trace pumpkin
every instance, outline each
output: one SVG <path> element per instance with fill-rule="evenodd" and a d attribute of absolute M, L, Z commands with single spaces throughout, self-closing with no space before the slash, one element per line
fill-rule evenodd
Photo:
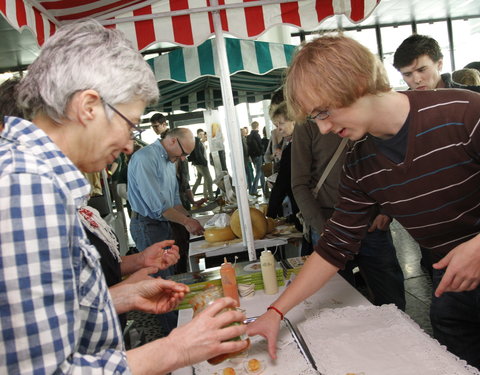
<path fill-rule="evenodd" d="M 250 214 L 252 223 L 252 227 L 254 239 L 263 239 L 267 231 L 267 220 L 263 213 L 259 210 L 253 207 L 250 207 Z M 237 208 L 231 216 L 230 221 L 230 226 L 233 232 L 237 237 L 242 238 L 242 233 L 240 221 L 239 211 Z"/>
<path fill-rule="evenodd" d="M 235 235 L 232 230 L 230 226 L 221 228 L 220 227 L 206 228 L 204 232 L 204 237 L 207 242 L 223 242 L 232 240 L 236 238 Z"/>
<path fill-rule="evenodd" d="M 270 233 L 275 229 L 276 225 L 275 221 L 274 219 L 270 217 L 266 217 L 267 221 L 267 233 Z"/>

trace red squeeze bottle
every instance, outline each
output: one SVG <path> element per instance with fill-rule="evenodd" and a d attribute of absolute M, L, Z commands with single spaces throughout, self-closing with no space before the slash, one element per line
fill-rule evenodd
<path fill-rule="evenodd" d="M 235 270 L 231 263 L 227 261 L 226 257 L 225 257 L 220 269 L 221 280 L 223 291 L 225 297 L 230 297 L 236 300 L 239 307 L 240 305 L 239 295 L 238 293 Z"/>

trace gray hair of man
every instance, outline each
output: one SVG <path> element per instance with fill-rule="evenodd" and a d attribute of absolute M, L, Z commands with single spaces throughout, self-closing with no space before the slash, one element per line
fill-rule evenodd
<path fill-rule="evenodd" d="M 105 28 L 96 21 L 88 20 L 63 26 L 44 44 L 38 57 L 30 66 L 27 74 L 19 84 L 17 102 L 30 119 L 38 113 L 43 113 L 55 121 L 60 122 L 65 118 L 69 102 L 76 92 L 91 89 L 97 91 L 104 101 L 112 105 L 127 103 L 134 100 L 143 100 L 147 105 L 157 102 L 159 95 L 157 84 L 152 70 L 137 50 L 121 31 Z M 113 112 L 110 108 L 106 108 L 107 117 L 112 118 Z"/>

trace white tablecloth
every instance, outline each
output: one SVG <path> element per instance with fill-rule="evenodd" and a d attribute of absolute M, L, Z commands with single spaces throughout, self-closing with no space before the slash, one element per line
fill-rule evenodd
<path fill-rule="evenodd" d="M 320 372 L 329 375 L 344 375 L 348 373 L 371 375 L 465 375 L 480 374 L 480 372 L 468 365 L 449 352 L 436 341 L 420 329 L 420 327 L 405 314 L 393 305 L 384 305 L 380 307 L 374 306 L 360 306 L 311 312 L 305 321 L 299 323 L 298 328 L 307 344 Z"/>
<path fill-rule="evenodd" d="M 319 309 L 362 305 L 366 306 L 371 305 L 369 301 L 341 277 L 336 274 L 323 288 L 308 299 L 291 310 L 286 316 L 294 326 L 305 320 L 305 314 L 314 309 Z M 253 297 L 241 298 L 241 307 L 245 309 L 247 317 L 259 316 L 265 312 L 267 307 L 275 300 L 286 287 L 282 286 L 277 294 L 273 295 L 267 295 L 261 290 L 257 291 Z M 179 316 L 178 321 L 180 325 L 184 324 L 191 320 L 193 312 L 192 309 L 179 310 Z M 172 373 L 174 375 L 191 375 L 192 371 L 191 367 L 180 369 Z M 284 374 L 288 375 L 294 374 Z"/>

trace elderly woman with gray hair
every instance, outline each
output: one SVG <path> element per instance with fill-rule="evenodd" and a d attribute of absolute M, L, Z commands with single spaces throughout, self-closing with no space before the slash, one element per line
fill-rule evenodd
<path fill-rule="evenodd" d="M 158 90 L 152 71 L 135 48 L 119 31 L 106 29 L 92 20 L 62 27 L 44 45 L 39 56 L 18 86 L 18 103 L 31 121 L 7 116 L 0 140 L 0 250 L 0 298 L 2 302 L 0 360 L 0 373 L 110 373 L 161 374 L 223 353 L 237 351 L 247 346 L 245 341 L 223 342 L 246 332 L 243 325 L 222 328 L 235 321 L 240 321 L 245 317 L 238 311 L 219 312 L 235 303 L 231 298 L 220 299 L 188 324 L 174 330 L 169 336 L 129 351 L 125 349 L 115 307 L 132 300 L 128 307 L 134 307 L 139 298 L 157 313 L 172 309 L 188 291 L 187 286 L 160 279 L 147 279 L 110 294 L 100 267 L 98 254 L 85 235 L 78 211 L 88 196 L 91 188 L 81 172 L 97 172 L 113 162 L 121 152 L 128 154 L 133 150 L 132 137 L 145 107 L 157 99 Z"/>

